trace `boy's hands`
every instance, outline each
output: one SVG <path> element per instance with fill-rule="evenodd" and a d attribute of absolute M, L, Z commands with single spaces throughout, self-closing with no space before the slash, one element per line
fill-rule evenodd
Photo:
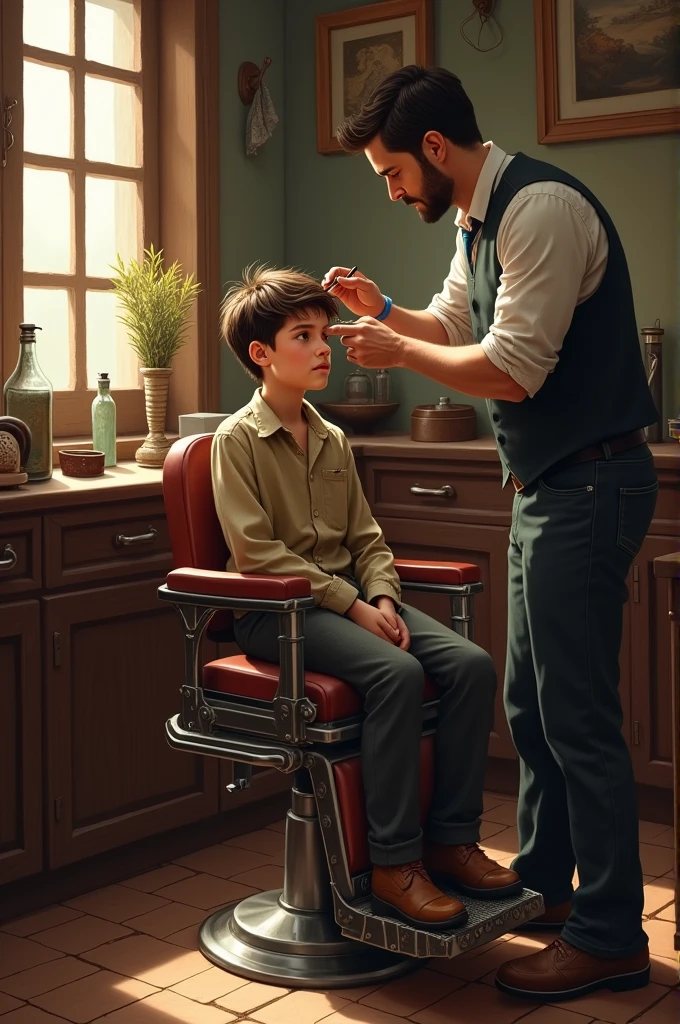
<path fill-rule="evenodd" d="M 393 601 L 387 596 L 378 598 L 376 607 L 359 599 L 355 601 L 346 614 L 352 621 L 383 639 L 403 650 L 407 650 L 410 644 L 410 634 L 402 618 L 396 613 Z"/>

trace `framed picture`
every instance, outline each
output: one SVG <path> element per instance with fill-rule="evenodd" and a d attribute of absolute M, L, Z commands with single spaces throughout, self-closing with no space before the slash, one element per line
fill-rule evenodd
<path fill-rule="evenodd" d="M 676 132 L 680 127 L 680 0 L 534 0 L 537 72 L 538 140 L 547 143 Z"/>
<path fill-rule="evenodd" d="M 367 6 L 316 17 L 317 149 L 323 155 L 342 151 L 333 133 L 342 121 L 356 113 L 380 81 L 390 72 L 410 64 L 432 65 L 433 59 L 432 12 L 431 0 L 387 0 Z"/>

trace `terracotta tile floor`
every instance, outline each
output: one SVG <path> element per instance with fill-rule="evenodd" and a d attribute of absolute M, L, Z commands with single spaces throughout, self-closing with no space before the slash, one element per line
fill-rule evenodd
<path fill-rule="evenodd" d="M 147 873 L 0 926 L 0 1024 L 87 1024 L 93 1020 L 114 1024 L 318 1024 L 511 1024 L 520 1020 L 535 1024 L 680 1024 L 680 996 L 677 961 L 673 948 L 672 836 L 667 826 L 641 822 L 641 851 L 645 874 L 645 924 L 652 954 L 652 980 L 648 988 L 630 993 L 602 992 L 557 1006 L 541 1006 L 502 995 L 492 984 L 497 966 L 512 957 L 530 953 L 548 942 L 537 933 L 509 935 L 451 961 L 432 961 L 416 973 L 384 985 L 332 991 L 297 991 L 248 981 L 212 967 L 197 950 L 197 928 L 209 911 L 226 902 L 282 883 L 283 822 L 206 849 Z M 507 863 L 516 850 L 515 803 L 487 792 L 482 833 L 487 851 Z"/>

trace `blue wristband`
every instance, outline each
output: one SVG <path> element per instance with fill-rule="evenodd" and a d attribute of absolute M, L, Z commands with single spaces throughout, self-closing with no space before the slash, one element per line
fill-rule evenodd
<path fill-rule="evenodd" d="M 380 314 L 374 318 L 381 321 L 385 320 L 391 311 L 393 303 L 391 298 L 389 296 L 383 295 L 385 302 L 384 307 Z"/>

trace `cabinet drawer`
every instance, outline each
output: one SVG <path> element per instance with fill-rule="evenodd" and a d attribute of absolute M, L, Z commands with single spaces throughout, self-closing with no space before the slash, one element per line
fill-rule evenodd
<path fill-rule="evenodd" d="M 45 562 L 45 583 L 48 588 L 143 574 L 168 572 L 172 566 L 171 553 L 163 500 L 155 499 L 145 501 L 113 503 L 107 505 L 46 516 L 44 520 Z"/>
<path fill-rule="evenodd" d="M 367 496 L 375 517 L 392 516 L 438 520 L 476 522 L 502 525 L 510 522 L 513 493 L 511 488 L 502 489 L 500 467 L 492 464 L 410 460 L 388 460 L 367 458 L 364 469 Z"/>
<path fill-rule="evenodd" d="M 0 519 L 0 598 L 38 589 L 42 585 L 41 564 L 41 525 L 39 517 L 25 517 L 12 519 Z"/>

